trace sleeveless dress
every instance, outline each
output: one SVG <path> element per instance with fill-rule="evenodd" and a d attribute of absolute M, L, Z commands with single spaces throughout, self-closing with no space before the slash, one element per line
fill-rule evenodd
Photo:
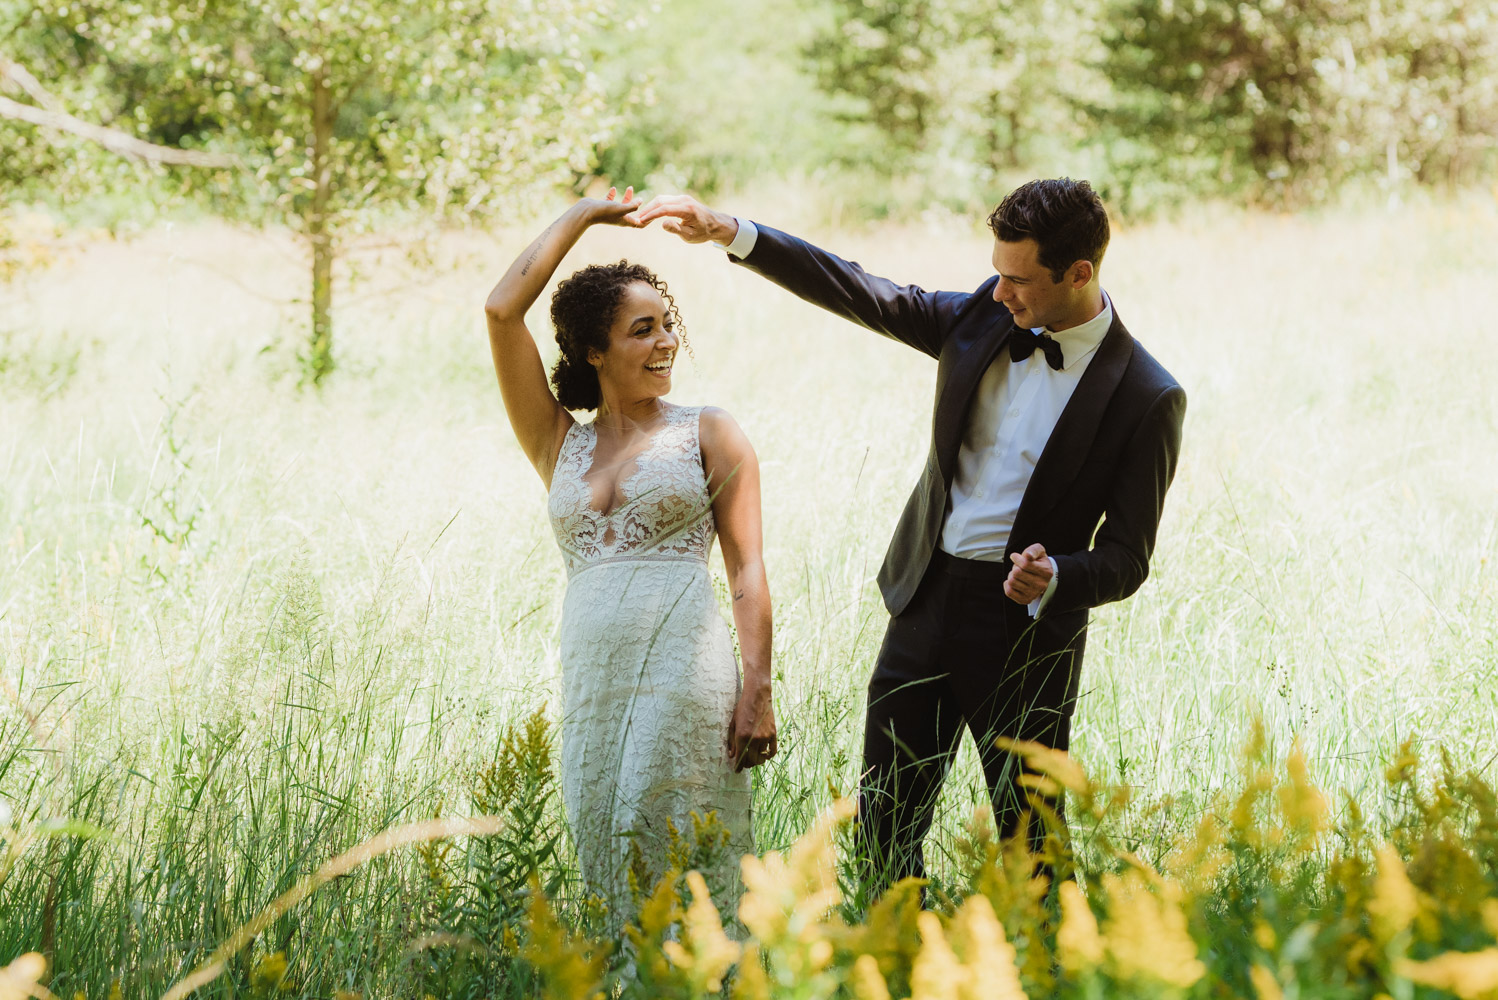
<path fill-rule="evenodd" d="M 735 773 L 726 753 L 727 730 L 742 686 L 730 634 L 716 598 L 707 562 L 716 529 L 700 451 L 700 409 L 665 404 L 664 420 L 619 486 L 620 502 L 608 514 L 592 508 L 593 493 L 585 477 L 592 467 L 598 437 L 593 424 L 575 424 L 566 434 L 553 474 L 547 509 L 568 571 L 559 638 L 564 692 L 561 752 L 563 798 L 586 890 L 607 902 L 615 928 L 634 916 L 628 871 L 635 866 L 641 891 L 649 891 L 666 865 L 671 825 L 691 844 L 694 814 L 716 813 L 729 839 L 705 874 L 725 921 L 733 919 L 742 890 L 738 859 L 752 851 L 750 772 Z"/>

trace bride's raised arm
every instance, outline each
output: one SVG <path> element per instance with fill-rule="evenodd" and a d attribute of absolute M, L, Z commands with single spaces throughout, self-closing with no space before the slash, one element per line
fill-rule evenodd
<path fill-rule="evenodd" d="M 566 211 L 524 250 L 490 293 L 485 308 L 492 355 L 507 414 L 523 450 L 549 489 L 554 462 L 573 418 L 552 393 L 538 348 L 524 318 L 567 253 L 586 229 L 595 224 L 638 226 L 632 215 L 639 206 L 630 187 L 620 202 L 615 189 L 610 188 L 607 199 L 582 199 Z"/>

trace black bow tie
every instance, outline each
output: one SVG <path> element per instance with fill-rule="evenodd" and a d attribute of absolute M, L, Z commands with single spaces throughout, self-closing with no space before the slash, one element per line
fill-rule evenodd
<path fill-rule="evenodd" d="M 1060 371 L 1064 364 L 1063 352 L 1060 344 L 1046 333 L 1037 335 L 1027 330 L 1016 328 L 1010 339 L 1009 345 L 1012 362 L 1019 362 L 1028 359 L 1038 347 L 1043 353 L 1049 368 Z"/>

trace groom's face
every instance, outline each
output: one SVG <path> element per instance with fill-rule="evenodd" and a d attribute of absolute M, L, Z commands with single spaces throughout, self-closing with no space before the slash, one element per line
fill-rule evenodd
<path fill-rule="evenodd" d="M 1071 313 L 1073 305 L 1074 292 L 1066 275 L 1061 282 L 1055 282 L 1049 269 L 1041 265 L 1038 258 L 1039 245 L 1033 238 L 1011 243 L 996 238 L 992 261 L 999 278 L 993 293 L 995 301 L 1007 307 L 1018 326 L 1029 328 L 1047 327 Z"/>

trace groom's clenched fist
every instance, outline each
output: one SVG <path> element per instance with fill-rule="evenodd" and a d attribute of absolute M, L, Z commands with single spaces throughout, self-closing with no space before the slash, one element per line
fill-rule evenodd
<path fill-rule="evenodd" d="M 1045 593 L 1053 575 L 1053 568 L 1043 545 L 1036 543 L 1026 548 L 1022 553 L 1015 553 L 1010 556 L 1013 566 L 1004 585 L 1005 594 L 1018 603 L 1027 605 L 1039 598 Z"/>
<path fill-rule="evenodd" d="M 662 228 L 689 243 L 717 242 L 725 245 L 732 242 L 738 231 L 738 221 L 731 215 L 713 210 L 687 195 L 659 195 L 647 202 L 635 217 L 639 225 L 646 225 L 657 218 L 665 218 Z"/>

